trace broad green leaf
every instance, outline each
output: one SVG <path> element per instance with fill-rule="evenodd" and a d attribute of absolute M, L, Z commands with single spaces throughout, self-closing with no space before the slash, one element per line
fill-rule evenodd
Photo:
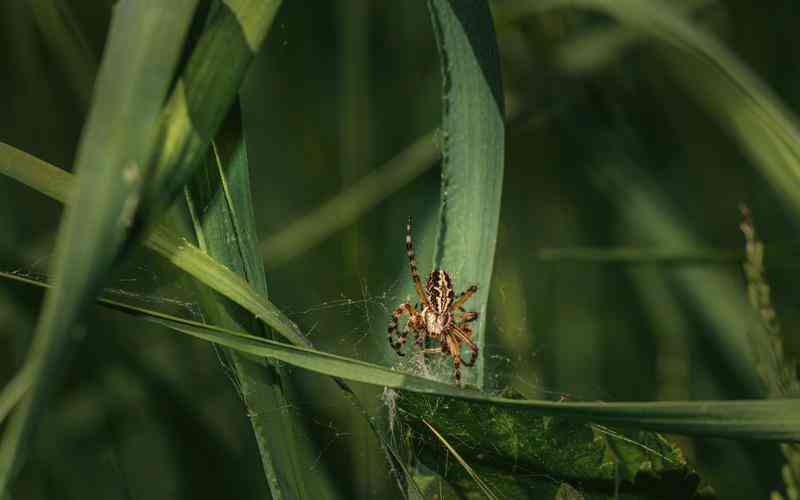
<path fill-rule="evenodd" d="M 168 3 L 148 0 L 139 2 L 123 1 L 116 6 L 90 112 L 81 137 L 76 159 L 77 185 L 73 204 L 69 207 L 59 230 L 52 273 L 58 284 L 46 296 L 26 364 L 30 364 L 32 387 L 14 413 L 0 445 L 0 494 L 5 491 L 21 463 L 24 444 L 33 427 L 50 386 L 58 377 L 58 367 L 67 333 L 74 323 L 83 305 L 90 300 L 124 244 L 139 202 L 149 160 L 152 156 L 159 112 L 172 79 L 197 0 L 181 0 Z"/>
<path fill-rule="evenodd" d="M 699 485 L 698 476 L 687 464 L 679 449 L 658 434 L 641 431 L 627 431 L 555 417 L 532 416 L 525 411 L 508 409 L 490 405 L 476 405 L 469 402 L 406 393 L 402 396 L 400 418 L 408 427 L 419 456 L 450 482 L 463 491 L 492 490 L 504 499 L 527 498 L 554 498 L 563 482 L 591 494 L 593 498 L 613 498 L 615 481 L 621 478 L 626 498 L 652 498 L 658 494 L 671 498 L 692 498 Z M 452 463 L 453 449 L 466 465 L 462 468 Z M 505 397 L 520 398 L 512 390 L 504 391 Z M 537 474 L 520 474 L 519 471 L 537 471 Z"/>
<path fill-rule="evenodd" d="M 474 284 L 478 285 L 478 292 L 464 307 L 480 312 L 482 318 L 474 328 L 473 339 L 481 350 L 474 368 L 463 370 L 463 380 L 483 388 L 484 382 L 485 314 L 492 273 L 499 218 L 503 176 L 504 148 L 504 102 L 496 40 L 490 10 L 485 0 L 428 0 L 429 7 L 439 49 L 443 83 L 442 153 L 443 157 L 439 230 L 434 258 L 434 266 L 451 273 L 457 293 Z M 451 373 L 439 374 L 443 379 L 451 379 Z"/>

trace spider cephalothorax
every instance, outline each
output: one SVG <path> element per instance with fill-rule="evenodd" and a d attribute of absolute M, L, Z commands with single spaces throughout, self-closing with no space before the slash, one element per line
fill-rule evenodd
<path fill-rule="evenodd" d="M 388 329 L 388 340 L 399 356 L 405 356 L 400 350 L 405 343 L 408 330 L 402 329 L 398 330 L 398 323 L 403 314 L 408 314 L 407 327 L 415 332 L 415 343 L 424 353 L 438 353 L 452 356 L 454 365 L 454 374 L 456 382 L 460 384 L 460 365 L 473 366 L 479 349 L 471 339 L 472 332 L 467 323 L 474 321 L 478 318 L 478 313 L 465 311 L 462 305 L 478 290 L 475 284 L 456 297 L 450 276 L 445 270 L 437 269 L 431 272 L 424 289 L 418 273 L 411 234 L 411 218 L 409 218 L 406 228 L 405 245 L 411 273 L 422 307 L 420 311 L 409 303 L 403 303 L 394 310 Z M 472 354 L 469 361 L 462 360 L 460 350 L 462 342 L 467 344 Z M 439 347 L 427 348 L 427 339 L 440 343 Z"/>

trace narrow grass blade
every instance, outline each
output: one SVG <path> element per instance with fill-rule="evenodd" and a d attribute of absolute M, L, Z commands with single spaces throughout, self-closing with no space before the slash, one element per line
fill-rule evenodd
<path fill-rule="evenodd" d="M 479 488 L 483 492 L 485 496 L 491 500 L 497 500 L 498 498 L 487 484 L 483 480 L 455 449 L 440 432 L 427 421 L 423 419 L 422 423 L 426 425 L 434 435 L 445 447 L 449 453 L 453 455 L 458 462 L 464 469 Z"/>
<path fill-rule="evenodd" d="M 238 275 L 217 262 L 200 249 L 185 240 L 178 240 L 167 227 L 159 225 L 152 230 L 145 241 L 146 245 L 195 278 L 255 315 L 295 345 L 310 347 L 310 343 L 296 325 L 282 312 Z M 0 171 L 41 192 L 63 202 L 70 200 L 69 194 L 73 188 L 71 174 L 6 145 L 0 144 Z M 400 482 L 398 468 L 405 474 L 402 464 L 356 396 L 342 380 L 335 378 L 335 382 L 364 418 L 380 442 L 391 471 Z M 26 168 L 20 168 L 16 162 L 24 164 Z"/>
<path fill-rule="evenodd" d="M 724 401 L 624 402 L 559 402 L 517 399 L 490 395 L 477 391 L 462 389 L 450 384 L 395 371 L 381 366 L 308 348 L 289 345 L 271 340 L 171 316 L 101 297 L 100 304 L 129 314 L 137 315 L 162 325 L 174 331 L 254 355 L 275 359 L 306 370 L 347 380 L 408 391 L 430 399 L 424 404 L 430 407 L 447 405 L 449 399 L 463 400 L 477 409 L 486 406 L 498 408 L 496 418 L 502 418 L 503 411 L 517 412 L 521 419 L 536 416 L 570 417 L 595 422 L 668 433 L 742 439 L 800 442 L 800 399 L 738 400 Z M 0 277 L 40 287 L 50 287 L 45 282 L 0 271 Z M 8 396 L 3 392 L 0 401 Z"/>
<path fill-rule="evenodd" d="M 267 287 L 262 260 L 256 252 L 256 237 L 250 186 L 250 172 L 238 105 L 235 105 L 213 144 L 212 152 L 191 183 L 187 193 L 188 200 L 194 208 L 196 234 L 209 256 L 242 277 L 263 297 L 267 297 Z M 325 468 L 313 467 L 313 453 L 302 429 L 298 429 L 294 412 L 280 410 L 297 406 L 290 398 L 289 384 L 283 367 L 229 349 L 228 354 L 236 371 L 237 386 L 245 403 L 261 456 L 265 474 L 274 500 L 285 498 L 331 498 L 336 496 L 325 478 Z M 223 295 L 200 292 L 201 307 L 208 322 L 230 329 L 258 332 L 262 336 L 268 334 L 254 316 L 243 309 L 233 309 Z"/>
<path fill-rule="evenodd" d="M 66 335 L 85 303 L 90 300 L 123 245 L 138 203 L 147 163 L 152 154 L 158 116 L 174 72 L 183 43 L 197 0 L 181 0 L 167 4 L 153 0 L 139 2 L 123 1 L 116 6 L 88 120 L 82 135 L 76 159 L 77 187 L 73 205 L 68 209 L 60 229 L 55 254 L 53 274 L 59 284 L 47 294 L 28 358 L 33 379 L 31 389 L 13 416 L 0 445 L 0 493 L 6 490 L 21 462 L 24 444 L 36 420 L 50 384 L 57 378 L 57 365 L 65 345 Z"/>
<path fill-rule="evenodd" d="M 294 323 L 267 299 L 261 295 L 240 276 L 213 259 L 205 252 L 186 240 L 177 238 L 169 228 L 159 225 L 149 232 L 144 242 L 145 245 L 168 260 L 174 265 L 255 315 L 293 343 L 306 346 L 311 345 Z M 70 202 L 74 188 L 74 175 L 8 145 L 0 143 L 0 172 L 62 203 Z"/>
<path fill-rule="evenodd" d="M 442 126 L 443 154 L 440 225 L 433 265 L 451 273 L 457 287 L 464 289 L 473 284 L 479 285 L 478 294 L 466 305 L 469 310 L 478 310 L 484 319 L 490 286 L 499 220 L 503 175 L 504 149 L 504 103 L 496 41 L 490 9 L 484 0 L 428 0 L 429 7 L 439 48 L 443 82 L 443 113 Z M 465 373 L 464 380 L 482 388 L 484 383 L 483 355 L 485 344 L 485 321 L 479 321 L 472 338 L 481 349 L 475 367 Z M 450 378 L 450 373 L 440 375 Z"/>
<path fill-rule="evenodd" d="M 204 31 L 197 43 L 180 78 L 177 82 L 162 114 L 159 146 L 155 161 L 155 178 L 145 199 L 146 212 L 141 223 L 145 228 L 153 218 L 159 216 L 181 190 L 205 156 L 208 146 L 237 95 L 247 69 L 267 34 L 282 0 L 218 0 L 212 10 Z"/>
<path fill-rule="evenodd" d="M 655 0 L 549 0 L 545 2 L 528 2 L 529 12 L 541 12 L 557 8 L 582 8 L 602 12 L 617 19 L 626 26 L 646 34 L 662 44 L 662 49 L 656 51 L 694 98 L 734 135 L 774 188 L 794 211 L 796 215 L 800 215 L 800 126 L 797 119 L 772 91 L 730 51 L 711 35 L 699 29 L 668 3 Z"/>

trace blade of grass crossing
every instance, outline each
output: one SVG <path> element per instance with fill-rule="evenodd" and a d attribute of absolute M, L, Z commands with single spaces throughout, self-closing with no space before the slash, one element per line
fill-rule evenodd
<path fill-rule="evenodd" d="M 21 462 L 24 443 L 35 422 L 51 381 L 56 379 L 58 362 L 66 344 L 67 333 L 76 319 L 83 304 L 90 300 L 124 243 L 137 207 L 147 163 L 152 153 L 158 116 L 174 72 L 187 29 L 196 5 L 196 0 L 180 0 L 168 3 L 147 0 L 139 2 L 122 1 L 115 7 L 108 41 L 94 93 L 94 98 L 78 150 L 76 163 L 77 187 L 73 204 L 67 211 L 58 236 L 53 269 L 53 275 L 58 285 L 47 294 L 28 358 L 33 379 L 31 389 L 18 407 L 0 443 L 0 493 L 6 490 Z"/>
<path fill-rule="evenodd" d="M 202 215 L 195 225 L 200 232 L 198 240 L 206 242 L 205 250 L 215 259 L 247 280 L 260 295 L 267 296 L 267 287 L 262 261 L 256 253 L 255 224 L 253 215 L 246 148 L 241 129 L 240 115 L 236 104 L 217 136 L 209 159 L 190 184 L 190 198 Z M 295 430 L 294 413 L 279 410 L 295 406 L 289 398 L 287 381 L 283 369 L 273 363 L 228 349 L 228 354 L 235 368 L 238 387 L 248 411 L 273 499 L 290 498 L 329 498 L 335 496 L 331 491 L 312 491 L 327 486 L 316 478 L 325 470 L 319 467 L 316 474 L 305 476 L 304 471 L 313 468 L 306 458 L 309 443 L 299 441 L 302 435 Z M 262 336 L 267 333 L 253 315 L 242 309 L 233 309 L 223 296 L 204 292 L 201 299 L 205 317 L 212 323 L 226 328 L 257 332 Z"/>
<path fill-rule="evenodd" d="M 257 356 L 269 357 L 303 369 L 341 379 L 404 390 L 432 398 L 453 398 L 531 415 L 571 417 L 594 422 L 670 433 L 736 439 L 800 442 L 800 400 L 795 398 L 759 400 L 649 402 L 560 402 L 514 399 L 487 395 L 478 391 L 462 389 L 450 384 L 395 371 L 378 365 L 302 347 L 289 345 L 279 342 L 171 316 L 101 297 L 98 301 L 104 306 L 158 323 L 173 331 L 211 342 Z M 0 277 L 40 287 L 51 287 L 46 282 L 0 271 Z M 8 401 L 10 389 L 6 387 L 0 395 L 0 401 Z M 431 401 L 427 405 L 443 404 L 443 402 Z"/>
<path fill-rule="evenodd" d="M 310 343 L 294 323 L 265 297 L 259 294 L 240 276 L 214 260 L 203 251 L 186 240 L 178 240 L 168 228 L 158 225 L 148 234 L 145 244 L 175 265 L 206 285 L 252 313 L 295 345 L 311 347 Z M 71 174 L 7 145 L 0 143 L 0 172 L 9 176 L 63 203 L 70 203 L 73 179 Z M 400 481 L 398 468 L 405 472 L 395 453 L 354 393 L 341 379 L 334 377 L 334 381 L 344 393 L 346 398 L 357 408 L 377 437 L 395 478 Z"/>
<path fill-rule="evenodd" d="M 433 265 L 450 273 L 460 291 L 475 283 L 479 292 L 464 306 L 470 310 L 477 310 L 484 319 L 491 278 L 498 227 L 502 186 L 504 153 L 504 106 L 496 39 L 489 7 L 484 0 L 428 0 L 440 55 L 443 83 L 443 114 L 442 127 L 443 149 L 440 225 Z M 483 353 L 485 345 L 485 320 L 480 320 L 475 328 L 473 339 L 480 350 L 475 367 L 464 372 L 464 381 L 482 388 L 484 381 Z M 438 374 L 450 380 L 452 374 Z"/>
<path fill-rule="evenodd" d="M 167 102 L 161 120 L 161 139 L 155 161 L 155 178 L 146 197 L 147 214 L 143 216 L 142 225 L 146 226 L 164 210 L 184 186 L 205 156 L 209 142 L 214 136 L 235 99 L 247 69 L 266 35 L 281 4 L 281 0 L 222 0 L 215 3 L 204 31 L 197 43 L 181 76 Z"/>
<path fill-rule="evenodd" d="M 174 236 L 174 231 L 162 225 L 158 225 L 147 234 L 144 244 L 179 268 L 185 271 L 201 282 L 252 313 L 296 345 L 310 346 L 309 342 L 295 324 L 266 298 L 262 296 L 240 276 L 210 257 L 202 250 L 188 241 Z M 66 171 L 10 146 L 0 142 L 0 172 L 62 203 L 69 204 L 73 197 L 71 193 L 75 188 L 73 175 Z"/>

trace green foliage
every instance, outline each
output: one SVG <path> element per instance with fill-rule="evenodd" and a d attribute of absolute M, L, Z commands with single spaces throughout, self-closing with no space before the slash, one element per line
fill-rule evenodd
<path fill-rule="evenodd" d="M 0 59 L 9 68 L 0 86 L 9 108 L 0 122 L 1 223 L 0 248 L 0 424 L 0 496 L 18 498 L 715 498 L 787 497 L 796 496 L 800 411 L 796 390 L 796 270 L 792 228 L 800 207 L 800 134 L 794 112 L 800 63 L 791 51 L 800 14 L 790 2 L 777 2 L 770 14 L 741 0 L 564 0 L 499 2 L 456 0 L 344 4 L 247 0 L 104 2 L 0 2 Z M 417 301 L 403 253 L 402 226 L 411 215 L 421 272 L 440 267 L 452 274 L 458 292 L 474 283 L 480 290 L 464 307 L 482 313 L 472 327 L 480 352 L 476 367 L 463 369 L 465 387 L 453 385 L 451 357 L 422 354 L 410 334 L 401 359 L 386 343 L 386 324 L 397 304 Z M 752 208 L 743 225 L 746 245 L 736 227 L 740 202 Z"/>
<path fill-rule="evenodd" d="M 69 330 L 75 322 L 82 306 L 92 295 L 123 245 L 138 206 L 144 180 L 148 174 L 147 163 L 152 155 L 156 120 L 173 74 L 196 2 L 192 0 L 182 0 L 166 8 L 161 2 L 122 3 L 114 15 L 108 44 L 95 87 L 93 102 L 76 158 L 77 185 L 74 203 L 66 213 L 58 237 L 52 273 L 58 284 L 46 298 L 27 360 L 32 377 L 31 385 L 14 415 L 0 445 L 0 492 L 5 492 L 22 459 L 24 443 L 38 418 L 50 384 L 57 375 Z"/>

